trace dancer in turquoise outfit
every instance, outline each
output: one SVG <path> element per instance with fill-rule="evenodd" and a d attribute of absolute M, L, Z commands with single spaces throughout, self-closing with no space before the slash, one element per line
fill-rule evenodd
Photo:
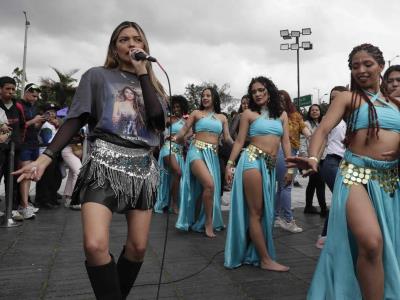
<path fill-rule="evenodd" d="M 224 142 L 233 143 L 229 134 L 229 130 L 227 118 L 220 111 L 220 102 L 218 93 L 213 87 L 207 87 L 202 92 L 200 109 L 192 112 L 183 128 L 172 140 L 180 142 L 191 127 L 196 137 L 192 142 L 187 154 L 183 175 L 183 187 L 180 193 L 180 205 L 178 218 L 176 224 L 176 228 L 187 231 L 190 229 L 199 232 L 205 232 L 207 237 L 215 237 L 214 229 L 219 230 L 223 229 L 224 225 L 221 212 L 221 194 L 220 192 L 221 184 L 219 160 L 217 156 L 219 136 L 223 133 Z"/>
<path fill-rule="evenodd" d="M 184 166 L 183 145 L 167 140 L 164 144 L 160 151 L 158 163 L 159 163 L 161 175 L 160 178 L 160 184 L 158 190 L 156 202 L 154 206 L 154 211 L 157 213 L 162 213 L 167 209 L 174 213 L 178 213 L 179 201 L 179 192 L 182 185 L 182 171 Z M 171 132 L 167 132 L 173 136 L 179 132 L 185 123 L 183 116 L 188 113 L 188 103 L 185 97 L 181 96 L 171 96 L 171 105 L 173 114 L 167 121 L 167 125 Z"/>
<path fill-rule="evenodd" d="M 250 139 L 250 145 L 243 150 L 236 168 L 231 193 L 231 204 L 227 236 L 225 248 L 225 268 L 236 268 L 243 264 L 250 264 L 259 266 L 263 269 L 275 271 L 288 271 L 289 268 L 276 262 L 272 232 L 274 219 L 274 202 L 276 190 L 275 168 L 277 152 L 281 143 L 286 157 L 290 156 L 291 151 L 289 138 L 288 117 L 283 108 L 278 90 L 272 81 L 264 77 L 256 77 L 251 80 L 247 91 L 250 96 L 249 109 L 243 112 L 240 121 L 239 132 L 231 153 L 226 170 L 226 179 L 229 184 L 232 180 L 232 167 L 244 144 L 248 135 Z M 286 177 L 286 184 L 290 184 L 294 170 L 290 169 Z"/>
<path fill-rule="evenodd" d="M 379 48 L 369 44 L 363 44 L 354 48 L 349 57 L 349 65 L 351 72 L 351 92 L 341 92 L 330 107 L 320 126 L 313 134 L 309 148 L 310 158 L 288 158 L 289 165 L 294 165 L 317 172 L 318 159 L 317 154 L 330 130 L 336 126 L 342 118 L 347 118 L 347 130 L 345 142 L 347 148 L 335 181 L 329 220 L 327 239 L 319 260 L 308 294 L 308 299 L 400 299 L 400 189 L 398 169 L 400 146 L 400 102 L 387 94 L 385 87 L 380 87 L 380 74 L 384 67 L 385 61 Z"/>

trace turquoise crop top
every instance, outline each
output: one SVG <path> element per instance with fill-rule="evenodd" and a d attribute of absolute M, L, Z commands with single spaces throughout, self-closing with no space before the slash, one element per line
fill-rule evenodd
<path fill-rule="evenodd" d="M 375 107 L 380 128 L 400 133 L 400 111 L 393 105 L 379 98 L 378 99 L 378 94 L 373 94 L 368 92 L 368 94 L 372 96 L 371 101 L 373 104 L 376 100 L 382 104 L 380 105 L 375 105 Z M 355 130 L 368 128 L 368 103 L 364 103 L 356 110 L 359 110 L 357 119 L 353 127 Z"/>
<path fill-rule="evenodd" d="M 214 133 L 219 135 L 222 131 L 222 123 L 219 119 L 214 116 L 214 112 L 198 120 L 195 125 L 195 132 L 209 132 Z"/>
<path fill-rule="evenodd" d="M 272 119 L 268 117 L 268 114 L 264 113 L 263 113 L 258 117 L 250 124 L 249 133 L 248 135 L 251 137 L 256 136 L 267 135 L 271 135 L 282 136 L 283 134 L 283 130 L 282 121 L 279 119 Z"/>
<path fill-rule="evenodd" d="M 184 125 L 185 123 L 186 122 L 182 119 L 177 120 L 179 121 L 174 122 L 171 126 L 171 134 L 174 135 L 178 133 Z"/>

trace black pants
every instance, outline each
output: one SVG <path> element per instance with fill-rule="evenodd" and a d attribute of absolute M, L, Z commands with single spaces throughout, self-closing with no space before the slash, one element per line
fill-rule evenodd
<path fill-rule="evenodd" d="M 62 177 L 59 166 L 59 162 L 55 158 L 51 163 L 46 169 L 41 179 L 37 182 L 36 187 L 36 194 L 35 203 L 39 205 L 42 204 L 55 204 L 57 201 L 57 192 L 60 187 L 62 181 Z"/>
<path fill-rule="evenodd" d="M 12 171 L 10 168 L 10 150 L 8 149 L 2 149 L 0 155 L 0 181 L 2 177 L 4 177 L 5 189 L 5 197 L 6 201 L 7 201 L 9 193 L 8 186 L 9 179 L 10 177 L 10 173 L 17 169 L 18 165 L 19 151 L 15 150 L 14 161 L 14 168 Z M 15 210 L 18 208 L 20 196 L 19 194 L 19 190 L 17 180 L 17 176 L 13 176 L 13 196 L 12 209 Z"/>
<path fill-rule="evenodd" d="M 325 187 L 325 183 L 319 173 L 316 173 L 309 176 L 309 181 L 306 190 L 306 207 L 311 207 L 313 202 L 313 198 L 315 191 L 316 191 L 318 202 L 322 211 L 326 211 Z"/>

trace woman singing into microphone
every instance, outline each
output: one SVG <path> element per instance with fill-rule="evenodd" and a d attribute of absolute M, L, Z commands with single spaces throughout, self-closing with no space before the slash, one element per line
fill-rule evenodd
<path fill-rule="evenodd" d="M 126 21 L 120 24 L 112 33 L 104 66 L 89 69 L 82 77 L 66 120 L 49 146 L 37 160 L 14 173 L 21 174 L 18 180 L 28 179 L 39 180 L 45 169 L 81 127 L 88 123 L 91 149 L 78 177 L 73 197 L 82 203 L 82 220 L 84 249 L 86 258 L 85 264 L 93 290 L 97 299 L 126 299 L 142 265 L 147 245 L 154 198 L 158 184 L 159 170 L 156 162 L 152 155 L 151 147 L 159 145 L 159 132 L 165 129 L 165 92 L 153 73 L 150 62 L 132 59 L 132 54 L 149 52 L 149 48 L 144 32 L 138 24 Z M 109 249 L 109 228 L 114 212 L 125 214 L 127 222 L 127 239 L 116 265 Z M 126 119 L 121 115 L 127 115 L 136 124 L 142 120 L 146 126 L 140 130 L 126 130 Z M 138 102 L 137 107 L 144 107 L 144 111 L 134 110 L 131 104 L 133 100 Z M 122 90 L 127 98 L 126 105 L 120 103 Z M 132 95 L 132 91 L 136 91 L 136 95 Z"/>

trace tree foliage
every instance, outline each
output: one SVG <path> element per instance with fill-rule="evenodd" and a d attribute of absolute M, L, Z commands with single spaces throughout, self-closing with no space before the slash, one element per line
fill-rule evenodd
<path fill-rule="evenodd" d="M 16 82 L 16 96 L 17 98 L 21 98 L 22 96 L 22 84 L 23 74 L 23 70 L 18 67 L 17 67 L 12 71 L 13 78 Z"/>
<path fill-rule="evenodd" d="M 190 111 L 199 108 L 201 99 L 201 94 L 203 90 L 207 87 L 212 87 L 216 89 L 219 94 L 221 103 L 221 110 L 230 112 L 230 107 L 233 102 L 238 101 L 232 97 L 230 93 L 230 84 L 226 83 L 219 87 L 218 85 L 212 82 L 204 82 L 200 84 L 191 83 L 186 85 L 184 94 L 187 99 L 189 103 L 189 107 Z"/>
<path fill-rule="evenodd" d="M 70 71 L 64 73 L 55 67 L 51 67 L 58 76 L 58 81 L 54 80 L 50 78 L 41 78 L 41 90 L 42 88 L 41 97 L 41 102 L 46 103 L 54 103 L 61 107 L 69 106 L 71 104 L 73 96 L 75 92 L 76 88 L 74 85 L 78 80 L 72 77 L 74 74 L 78 72 L 78 69 L 74 69 Z"/>

